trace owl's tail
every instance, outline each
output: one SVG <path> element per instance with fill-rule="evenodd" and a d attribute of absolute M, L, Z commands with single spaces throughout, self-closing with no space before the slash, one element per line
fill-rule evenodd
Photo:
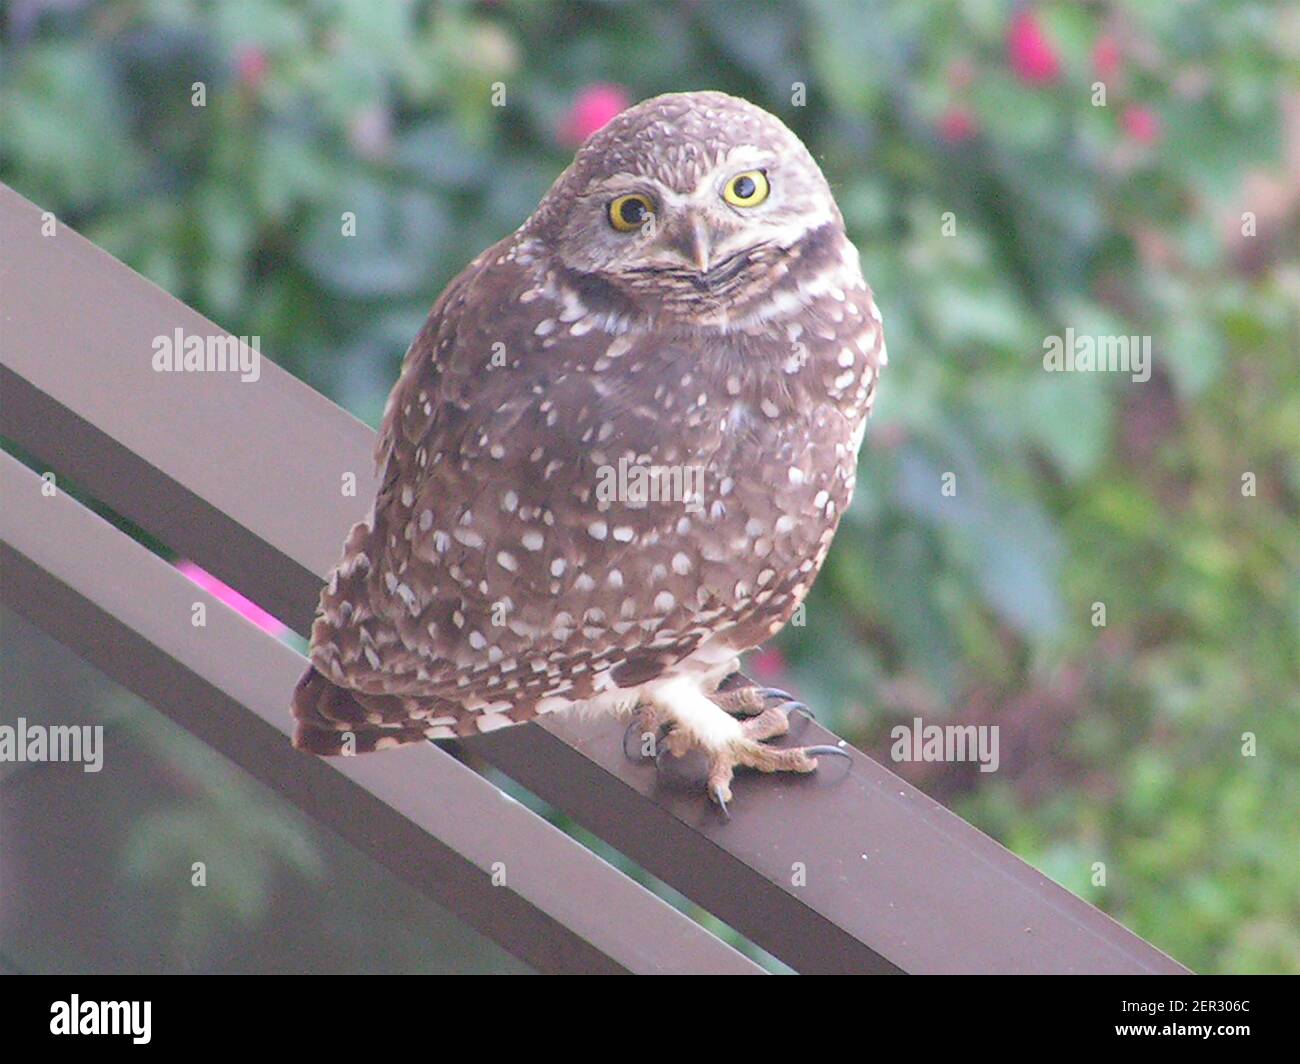
<path fill-rule="evenodd" d="M 430 732 L 447 733 L 447 728 L 431 728 L 427 720 L 413 717 L 410 700 L 390 695 L 371 695 L 335 685 L 315 668 L 309 667 L 295 686 L 291 710 L 297 722 L 292 744 L 298 749 L 321 756 L 338 756 L 364 753 L 442 736 Z"/>

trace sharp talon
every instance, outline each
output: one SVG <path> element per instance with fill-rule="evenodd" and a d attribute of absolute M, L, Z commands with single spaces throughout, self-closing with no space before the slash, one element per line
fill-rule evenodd
<path fill-rule="evenodd" d="M 786 713 L 787 717 L 796 712 L 801 713 L 810 720 L 816 720 L 815 715 L 807 705 L 797 700 L 790 700 L 781 704 L 777 707 Z"/>
<path fill-rule="evenodd" d="M 627 759 L 635 763 L 647 760 L 652 756 L 658 765 L 666 748 L 661 738 L 661 729 L 652 730 L 645 728 L 643 720 L 637 716 L 629 724 L 623 735 L 623 751 Z M 646 736 L 651 736 L 654 755 L 643 753 Z M 633 750 L 629 751 L 628 741 L 630 737 L 634 738 Z"/>
<path fill-rule="evenodd" d="M 783 702 L 790 702 L 797 701 L 792 694 L 781 689 L 770 687 L 763 687 L 758 691 L 764 698 L 772 700 L 779 700 Z"/>
<path fill-rule="evenodd" d="M 825 745 L 802 747 L 802 752 L 806 755 L 812 757 L 824 755 L 836 755 L 851 760 L 852 758 L 848 751 L 837 746 Z"/>
<path fill-rule="evenodd" d="M 796 698 L 788 692 L 782 689 L 771 687 L 764 687 L 759 689 L 759 694 L 766 700 L 778 702 L 778 708 L 782 709 L 788 715 L 797 711 L 802 713 L 810 719 L 815 720 L 815 715 L 806 704 Z"/>
<path fill-rule="evenodd" d="M 625 757 L 630 761 L 637 762 L 643 759 L 638 754 L 629 752 L 628 747 L 628 739 L 632 734 L 634 729 L 638 727 L 640 722 L 634 718 L 629 724 L 623 736 L 623 750 Z"/>

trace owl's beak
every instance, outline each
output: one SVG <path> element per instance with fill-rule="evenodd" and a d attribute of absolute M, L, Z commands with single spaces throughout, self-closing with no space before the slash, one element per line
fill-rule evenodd
<path fill-rule="evenodd" d="M 712 242 L 710 232 L 704 218 L 698 214 L 692 212 L 678 222 L 671 233 L 666 234 L 666 243 L 673 250 L 688 264 L 703 274 L 709 270 Z"/>

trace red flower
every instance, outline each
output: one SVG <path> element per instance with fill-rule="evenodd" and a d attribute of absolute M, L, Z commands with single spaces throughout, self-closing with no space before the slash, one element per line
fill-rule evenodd
<path fill-rule="evenodd" d="M 1108 79 L 1119 73 L 1121 66 L 1122 56 L 1120 45 L 1117 39 L 1110 35 L 1103 35 L 1096 40 L 1092 54 L 1093 63 L 1096 74 L 1103 79 Z"/>
<path fill-rule="evenodd" d="M 572 147 L 578 146 L 630 105 L 629 95 L 622 86 L 610 83 L 596 83 L 586 87 L 580 91 L 571 108 L 562 121 L 559 131 L 560 142 Z"/>
<path fill-rule="evenodd" d="M 254 45 L 240 47 L 235 55 L 235 68 L 238 81 L 244 85 L 256 89 L 264 79 L 269 66 L 268 56 L 264 50 Z"/>
<path fill-rule="evenodd" d="M 1149 145 L 1159 141 L 1162 130 L 1158 115 L 1148 107 L 1136 104 L 1129 104 L 1124 109 L 1121 116 L 1121 125 L 1126 135 L 1132 140 L 1141 145 Z"/>
<path fill-rule="evenodd" d="M 751 658 L 749 666 L 754 678 L 761 684 L 772 684 L 781 679 L 786 669 L 786 663 L 783 655 L 778 648 L 769 648 L 760 651 Z"/>
<path fill-rule="evenodd" d="M 1013 73 L 1025 83 L 1038 85 L 1052 83 L 1059 79 L 1061 68 L 1060 60 L 1054 48 L 1043 32 L 1041 25 L 1033 12 L 1026 9 L 1013 19 L 1007 37 L 1008 63 Z"/>
<path fill-rule="evenodd" d="M 938 130 L 941 137 L 950 143 L 960 143 L 968 140 L 976 135 L 978 127 L 972 112 L 967 107 L 960 105 L 952 105 L 940 116 Z"/>

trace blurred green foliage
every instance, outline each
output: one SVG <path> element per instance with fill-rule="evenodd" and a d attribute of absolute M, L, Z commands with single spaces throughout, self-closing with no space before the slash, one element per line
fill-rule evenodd
<path fill-rule="evenodd" d="M 1000 1 L 619 3 L 116 0 L 94 3 L 28 1 L 11 6 L 0 75 L 0 178 L 235 334 L 256 334 L 274 358 L 373 424 L 405 349 L 439 290 L 475 254 L 519 225 L 572 154 L 557 131 L 586 86 L 618 82 L 632 98 L 705 86 L 739 93 L 779 114 L 805 139 L 829 176 L 883 312 L 892 360 L 867 440 L 857 497 L 807 611 L 759 664 L 802 690 L 831 726 L 884 755 L 890 726 L 913 717 L 1001 725 L 1002 771 L 985 776 L 964 765 L 898 768 L 1053 877 L 1200 971 L 1300 971 L 1300 207 L 1300 16 L 1279 4 L 1239 2 L 1043 4 L 1031 9 Z M 1153 376 L 1043 373 L 1043 338 L 1065 331 L 1152 337 Z M 1009 37 L 1014 15 L 1032 9 L 1054 75 L 1033 77 Z M 344 211 L 356 212 L 356 237 L 339 236 Z M 311 859 L 286 846 L 284 859 L 306 873 Z M 153 858 L 135 849 L 130 868 L 145 875 Z M 945 472 L 956 473 L 956 496 L 939 493 Z M 505 107 L 490 106 L 493 84 L 505 85 Z"/>

